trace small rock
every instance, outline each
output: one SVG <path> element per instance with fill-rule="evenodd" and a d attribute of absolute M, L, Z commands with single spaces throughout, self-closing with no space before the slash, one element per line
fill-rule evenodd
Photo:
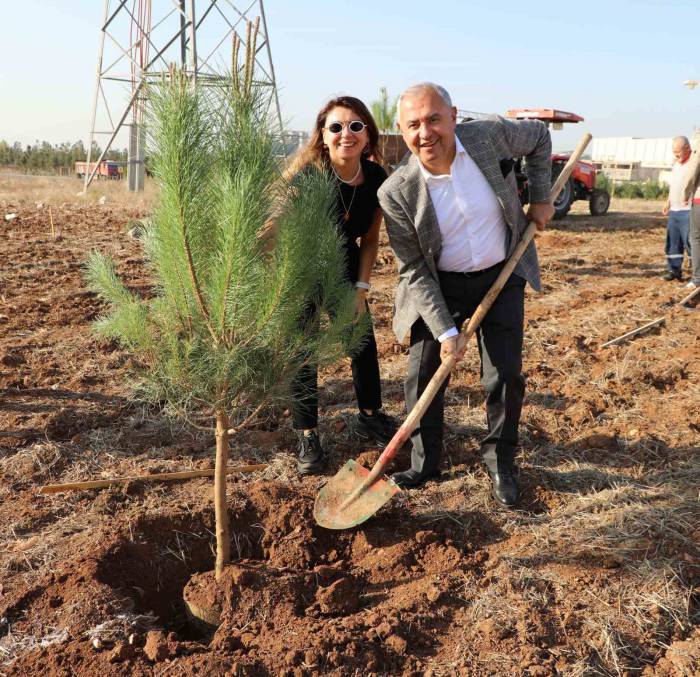
<path fill-rule="evenodd" d="M 304 655 L 304 662 L 308 668 L 315 667 L 317 659 L 317 655 L 315 651 L 311 650 L 307 650 Z"/>
<path fill-rule="evenodd" d="M 435 586 L 431 586 L 426 592 L 426 596 L 429 602 L 433 603 L 437 602 L 441 595 L 441 591 Z"/>
<path fill-rule="evenodd" d="M 96 637 L 92 639 L 92 645 L 95 650 L 99 651 L 103 649 L 104 645 L 102 641 L 97 637 Z"/>
<path fill-rule="evenodd" d="M 109 658 L 109 663 L 117 663 L 132 659 L 134 657 L 135 653 L 134 647 L 129 644 L 118 643 L 110 653 Z"/>
<path fill-rule="evenodd" d="M 9 214 L 5 214 L 5 221 L 9 222 L 17 218 L 17 214 L 15 213 L 7 213 Z"/>
<path fill-rule="evenodd" d="M 146 638 L 146 642 L 143 649 L 145 654 L 148 659 L 154 662 L 160 662 L 172 656 L 165 634 L 161 631 L 149 631 Z"/>
<path fill-rule="evenodd" d="M 38 209 L 42 209 L 44 205 L 43 202 L 37 202 L 36 204 L 36 208 Z"/>
<path fill-rule="evenodd" d="M 387 637 L 392 634 L 393 628 L 388 622 L 384 622 L 376 626 L 375 630 L 380 637 L 383 638 Z"/>
<path fill-rule="evenodd" d="M 608 435 L 598 433 L 594 433 L 578 440 L 578 444 L 584 449 L 599 449 L 606 450 L 614 447 L 616 444 L 615 438 Z"/>
<path fill-rule="evenodd" d="M 103 205 L 106 203 L 107 199 L 108 198 L 104 195 L 100 197 L 98 201 L 98 204 Z"/>
<path fill-rule="evenodd" d="M 407 641 L 398 635 L 394 634 L 389 636 L 385 641 L 386 646 L 390 649 L 396 653 L 400 655 L 405 655 L 407 648 Z"/>
<path fill-rule="evenodd" d="M 423 545 L 428 544 L 434 542 L 438 540 L 438 536 L 432 531 L 425 530 L 416 532 L 415 538 L 418 543 Z"/>
<path fill-rule="evenodd" d="M 243 632 L 240 637 L 240 642 L 244 648 L 249 649 L 255 644 L 256 636 L 255 634 L 248 632 Z"/>
<path fill-rule="evenodd" d="M 370 612 L 367 616 L 365 620 L 368 625 L 373 626 L 377 624 L 381 621 L 382 615 L 375 611 L 374 612 Z"/>
<path fill-rule="evenodd" d="M 340 579 L 329 586 L 324 588 L 319 588 L 316 594 L 316 599 L 322 613 L 331 614 L 343 614 L 354 613 L 359 607 L 359 598 L 354 589 L 354 584 L 352 579 L 346 577 Z"/>

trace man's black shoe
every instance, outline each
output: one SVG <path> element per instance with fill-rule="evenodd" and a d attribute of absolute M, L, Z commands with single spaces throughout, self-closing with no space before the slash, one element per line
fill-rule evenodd
<path fill-rule="evenodd" d="M 516 479 L 513 470 L 502 470 L 493 472 L 489 469 L 489 475 L 492 484 L 491 493 L 493 497 L 501 506 L 509 508 L 515 506 L 519 498 L 519 491 Z"/>
<path fill-rule="evenodd" d="M 386 446 L 399 428 L 394 420 L 380 409 L 376 409 L 371 416 L 360 410 L 356 418 L 356 429 L 359 436 L 366 439 L 372 439 L 382 448 Z"/>
<path fill-rule="evenodd" d="M 308 435 L 301 434 L 299 441 L 299 456 L 297 464 L 298 472 L 302 475 L 317 474 L 325 467 L 327 460 L 326 454 L 321 445 L 317 432 L 313 431 Z"/>
<path fill-rule="evenodd" d="M 415 488 L 420 486 L 430 479 L 438 478 L 440 475 L 439 471 L 434 471 L 430 473 L 421 473 L 412 469 L 408 469 L 410 470 L 394 473 L 391 477 L 395 484 L 401 488 Z"/>
<path fill-rule="evenodd" d="M 682 272 L 680 271 L 668 271 L 662 278 L 666 281 L 671 281 L 676 280 L 681 281 L 682 279 Z"/>

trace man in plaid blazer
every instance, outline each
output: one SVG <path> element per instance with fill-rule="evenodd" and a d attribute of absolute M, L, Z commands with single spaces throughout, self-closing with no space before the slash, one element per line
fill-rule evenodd
<path fill-rule="evenodd" d="M 555 212 L 550 203 L 551 167 L 551 142 L 548 130 L 540 121 L 513 121 L 498 117 L 456 125 L 456 111 L 446 90 L 432 83 L 421 83 L 406 90 L 399 99 L 399 127 L 411 154 L 380 187 L 379 196 L 391 245 L 397 258 L 400 279 L 396 294 L 393 327 L 399 342 L 410 332 L 409 368 L 404 392 L 409 411 L 415 404 L 442 360 L 450 354 L 462 359 L 466 342 L 459 330 L 481 301 L 517 244 L 529 220 L 534 220 L 541 230 Z M 514 506 L 519 498 L 514 463 L 525 383 L 521 373 L 524 314 L 524 288 L 526 281 L 539 291 L 540 281 L 536 249 L 532 242 L 477 331 L 486 401 L 488 432 L 482 443 L 482 456 L 492 481 L 492 495 L 501 506 Z M 415 487 L 438 475 L 443 436 L 444 394 L 448 378 L 414 432 L 411 469 L 393 474 L 394 481 L 402 487 Z M 520 204 L 512 165 L 515 157 L 525 157 L 530 196 L 530 207 L 526 218 Z"/>

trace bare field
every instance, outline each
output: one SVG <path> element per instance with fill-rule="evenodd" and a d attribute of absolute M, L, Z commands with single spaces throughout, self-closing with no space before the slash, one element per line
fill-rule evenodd
<path fill-rule="evenodd" d="M 48 209 L 49 204 L 54 207 L 65 204 L 95 205 L 100 201 L 129 206 L 147 208 L 151 203 L 155 194 L 155 185 L 147 178 L 145 191 L 141 193 L 128 193 L 126 180 L 95 180 L 86 194 L 82 194 L 84 181 L 73 176 L 43 176 L 6 172 L 0 172 L 0 201 L 5 202 L 5 211 L 11 210 L 23 203 L 42 203 Z"/>
<path fill-rule="evenodd" d="M 442 480 L 396 497 L 361 529 L 330 533 L 313 524 L 312 501 L 324 478 L 298 478 L 294 471 L 294 437 L 287 412 L 275 412 L 234 442 L 233 459 L 268 462 L 265 472 L 228 480 L 234 556 L 230 599 L 219 631 L 209 634 L 188 624 L 180 594 L 190 575 L 213 568 L 213 489 L 209 480 L 147 485 L 137 482 L 109 490 L 39 495 L 44 483 L 213 466 L 213 437 L 131 401 L 127 379 L 131 358 L 116 345 L 93 338 L 89 326 L 101 307 L 80 280 L 80 266 L 91 247 L 111 254 L 131 288 L 149 289 L 140 242 L 128 236 L 128 222 L 144 216 L 152 194 L 132 200 L 123 185 L 104 183 L 78 199 L 76 179 L 36 180 L 0 177 L 0 214 L 18 214 L 0 227 L 0 675 L 278 675 L 694 675 L 700 673 L 700 459 L 700 310 L 674 305 L 687 292 L 680 284 L 662 282 L 664 231 L 661 203 L 615 200 L 607 217 L 590 218 L 582 203 L 538 238 L 545 292 L 527 294 L 525 362 L 528 386 L 521 430 L 520 476 L 525 498 L 517 511 L 501 511 L 493 505 L 477 451 L 485 420 L 475 344 L 453 377 L 447 397 L 447 436 Z M 329 476 L 351 457 L 371 465 L 380 452 L 363 446 L 353 433 L 354 400 L 347 361 L 323 372 L 322 434 L 332 460 Z M 402 382 L 408 357 L 389 332 L 396 274 L 393 256 L 384 241 L 373 282 L 372 305 L 379 345 L 386 409 L 403 416 Z M 665 323 L 622 345 L 601 349 L 601 343 L 662 315 Z M 409 452 L 405 449 L 395 465 L 405 467 Z"/>

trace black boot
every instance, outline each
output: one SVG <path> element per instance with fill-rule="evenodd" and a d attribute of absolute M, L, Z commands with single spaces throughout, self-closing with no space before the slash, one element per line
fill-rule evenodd
<path fill-rule="evenodd" d="M 398 427 L 394 419 L 384 413 L 381 409 L 377 409 L 370 415 L 361 411 L 357 414 L 356 421 L 356 431 L 359 436 L 366 439 L 373 439 L 380 448 L 385 447 L 390 441 L 396 432 Z"/>
<path fill-rule="evenodd" d="M 492 484 L 491 493 L 493 497 L 499 505 L 509 508 L 514 507 L 518 501 L 519 497 L 519 491 L 515 475 L 513 469 L 506 469 L 493 471 L 488 469 L 489 476 Z"/>
<path fill-rule="evenodd" d="M 441 475 L 438 471 L 423 473 L 410 469 L 409 470 L 395 473 L 390 477 L 399 488 L 415 488 L 420 486 L 429 480 L 437 478 Z"/>
<path fill-rule="evenodd" d="M 327 460 L 326 454 L 321 445 L 320 440 L 316 431 L 313 431 L 308 435 L 301 434 L 298 447 L 299 451 L 299 456 L 297 464 L 298 472 L 302 475 L 316 474 L 323 470 L 326 464 Z"/>
<path fill-rule="evenodd" d="M 666 281 L 671 281 L 675 280 L 682 281 L 682 273 L 679 269 L 678 271 L 669 271 L 662 277 Z"/>

